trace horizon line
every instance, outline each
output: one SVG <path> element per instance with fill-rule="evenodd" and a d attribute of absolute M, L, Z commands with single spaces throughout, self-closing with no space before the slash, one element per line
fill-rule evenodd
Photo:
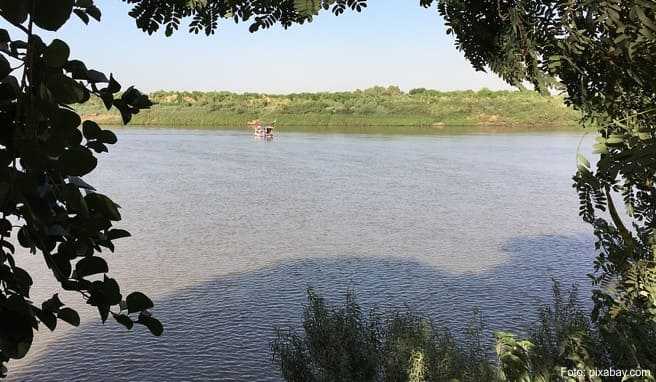
<path fill-rule="evenodd" d="M 322 93 L 326 94 L 351 93 L 363 92 L 376 89 L 387 90 L 396 86 L 402 94 L 407 94 L 413 90 L 418 90 L 422 89 L 428 92 L 453 93 L 464 92 L 473 92 L 471 93 L 486 92 L 500 93 L 509 92 L 534 92 L 534 90 L 525 88 L 497 89 L 492 89 L 484 86 L 477 89 L 466 88 L 460 89 L 450 89 L 444 90 L 432 88 L 428 88 L 420 87 L 404 90 L 395 85 L 384 86 L 379 85 L 363 88 L 357 88 L 349 90 L 333 90 L 299 91 L 287 92 L 240 90 L 239 91 L 222 89 L 209 90 L 169 89 L 159 89 L 146 92 L 147 94 L 160 93 L 171 93 L 175 92 L 182 93 L 228 93 L 238 95 L 262 95 L 281 96 L 303 94 L 318 94 Z"/>

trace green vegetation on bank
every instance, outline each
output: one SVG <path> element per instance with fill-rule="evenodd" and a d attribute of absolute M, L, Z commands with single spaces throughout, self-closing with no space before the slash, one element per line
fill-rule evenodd
<path fill-rule="evenodd" d="M 242 126 L 255 119 L 266 121 L 277 120 L 278 126 L 409 126 L 438 127 L 446 125 L 473 126 L 479 125 L 506 126 L 574 127 L 579 119 L 579 114 L 565 106 L 561 97 L 542 96 L 532 91 L 492 91 L 485 89 L 478 91 L 459 91 L 443 92 L 434 90 L 414 89 L 406 93 L 395 86 L 383 87 L 378 86 L 369 89 L 344 92 L 305 93 L 282 95 L 250 93 L 239 94 L 228 92 L 177 92 L 161 91 L 150 94 L 150 99 L 157 104 L 149 110 L 144 110 L 133 117 L 132 124 L 144 125 L 189 126 Z M 78 107 L 78 111 L 87 119 L 106 124 L 120 124 L 120 114 L 114 109 L 108 112 L 97 98 Z"/>
<path fill-rule="evenodd" d="M 592 350 L 585 353 L 587 362 L 592 361 L 601 368 L 630 368 L 617 338 L 597 327 L 579 301 L 576 287 L 563 291 L 558 283 L 554 281 L 552 300 L 538 305 L 536 317 L 527 328 L 529 342 L 517 340 L 511 333 L 496 333 L 497 362 L 490 357 L 495 345 L 486 330 L 485 322 L 480 312 L 474 311 L 463 332 L 456 332 L 420 313 L 405 309 L 382 312 L 374 308 L 367 311 L 360 306 L 353 291 L 347 291 L 344 303 L 331 305 L 312 290 L 308 290 L 308 301 L 303 314 L 302 330 L 278 328 L 271 344 L 274 362 L 287 382 L 351 381 L 370 382 L 436 382 L 459 381 L 464 382 L 545 381 L 572 381 L 561 370 L 579 370 L 582 364 L 579 359 L 567 357 L 571 348 L 586 345 Z M 654 341 L 654 332 L 646 333 L 645 341 Z M 601 381 L 593 378 L 585 381 Z M 530 346 L 530 352 L 523 351 Z"/>

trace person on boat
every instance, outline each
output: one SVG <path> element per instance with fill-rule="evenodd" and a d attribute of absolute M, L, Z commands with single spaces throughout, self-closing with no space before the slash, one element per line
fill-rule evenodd
<path fill-rule="evenodd" d="M 266 134 L 270 136 L 272 136 L 273 132 L 273 129 L 276 122 L 276 120 L 274 120 L 271 124 L 266 127 Z"/>
<path fill-rule="evenodd" d="M 257 135 L 261 134 L 263 130 L 262 127 L 261 123 L 258 119 L 255 124 L 255 128 L 254 133 Z"/>

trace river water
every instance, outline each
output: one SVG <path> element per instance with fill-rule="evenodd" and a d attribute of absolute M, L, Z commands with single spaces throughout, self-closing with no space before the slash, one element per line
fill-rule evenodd
<path fill-rule="evenodd" d="M 585 302 L 588 285 L 584 274 L 591 268 L 592 242 L 590 231 L 577 217 L 578 201 L 571 183 L 580 133 L 548 132 L 486 133 L 481 132 L 399 135 L 284 133 L 269 142 L 256 140 L 243 130 L 214 131 L 153 129 L 118 131 L 119 143 L 101 160 L 98 170 L 86 180 L 121 204 L 124 221 L 118 227 L 128 229 L 134 237 L 118 240 L 116 253 L 107 255 L 111 273 L 121 284 L 124 295 L 133 290 L 143 291 L 155 300 L 154 314 L 164 322 L 165 334 L 157 339 L 140 326 L 129 332 L 114 322 L 100 323 L 96 312 L 80 303 L 77 294 L 60 293 L 62 300 L 81 311 L 82 326 L 71 330 L 63 321 L 52 335 L 43 328 L 27 358 L 9 364 L 10 381 L 167 381 L 171 380 L 280 381 L 268 349 L 274 326 L 299 325 L 307 286 L 312 286 L 332 302 L 338 302 L 349 287 L 356 291 L 364 307 L 406 307 L 426 314 L 459 332 L 477 306 L 488 324 L 487 330 L 523 330 L 535 314 L 537 304 L 549 300 L 552 278 L 568 283 L 579 280 Z M 18 260 L 34 273 L 36 302 L 58 290 L 36 257 L 23 253 Z"/>

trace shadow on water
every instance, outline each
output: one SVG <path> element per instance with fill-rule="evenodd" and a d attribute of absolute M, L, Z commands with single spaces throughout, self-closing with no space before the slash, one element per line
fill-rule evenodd
<path fill-rule="evenodd" d="M 580 281 L 582 301 L 586 301 L 590 290 L 585 278 L 592 256 L 590 235 L 519 237 L 507 242 L 502 250 L 510 256 L 506 263 L 480 273 L 452 274 L 411 259 L 363 257 L 350 257 L 339 259 L 309 259 L 284 262 L 252 272 L 221 277 L 206 283 L 183 289 L 165 299 L 156 302 L 158 317 L 165 323 L 166 329 L 163 338 L 151 337 L 141 325 L 135 333 L 128 333 L 114 321 L 104 326 L 95 321 L 73 331 L 71 335 L 50 344 L 47 352 L 23 370 L 10 370 L 18 380 L 51 381 L 128 381 L 212 380 L 231 381 L 278 381 L 277 372 L 271 362 L 269 343 L 275 326 L 299 325 L 307 285 L 311 285 L 332 302 L 338 301 L 348 287 L 356 289 L 363 307 L 410 307 L 426 314 L 457 331 L 463 327 L 475 306 L 480 308 L 491 332 L 502 329 L 522 330 L 532 319 L 538 303 L 548 301 L 551 291 L 551 277 L 569 284 L 574 280 Z"/>

